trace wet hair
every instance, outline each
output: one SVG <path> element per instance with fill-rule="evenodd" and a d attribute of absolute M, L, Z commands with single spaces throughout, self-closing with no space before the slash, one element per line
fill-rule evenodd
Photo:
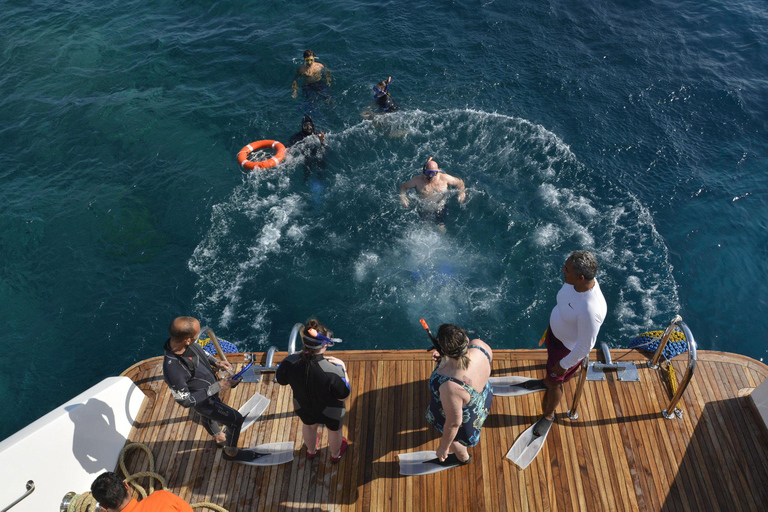
<path fill-rule="evenodd" d="M 310 49 L 306 49 L 303 54 L 303 58 L 307 59 L 305 58 L 315 57 L 314 51 Z"/>
<path fill-rule="evenodd" d="M 469 339 L 467 333 L 460 327 L 450 324 L 442 324 L 438 329 L 437 336 L 437 340 L 443 352 L 443 354 L 458 361 L 458 366 L 462 369 L 466 369 L 469 363 L 469 359 L 466 355 L 469 347 Z"/>
<path fill-rule="evenodd" d="M 315 403 L 319 401 L 317 394 L 317 387 L 311 381 L 311 367 L 319 363 L 312 358 L 322 350 L 323 346 L 322 344 L 316 346 L 308 345 L 304 339 L 310 329 L 315 329 L 318 333 L 330 338 L 334 335 L 325 325 L 321 323 L 315 318 L 311 318 L 306 322 L 304 326 L 300 331 L 303 347 L 300 358 L 305 362 L 305 388 L 311 400 Z"/>
<path fill-rule="evenodd" d="M 122 479 L 118 475 L 113 472 L 105 472 L 97 477 L 91 485 L 91 492 L 94 498 L 98 501 L 101 506 L 112 509 L 119 507 L 128 495 Z"/>
<path fill-rule="evenodd" d="M 573 251 L 568 259 L 572 262 L 574 273 L 582 276 L 589 281 L 595 278 L 598 268 L 598 263 L 595 257 L 591 252 L 584 250 Z"/>
<path fill-rule="evenodd" d="M 386 86 L 387 88 L 388 82 L 387 80 L 383 80 L 377 84 L 377 88 L 382 92 L 386 92 L 385 91 Z"/>
<path fill-rule="evenodd" d="M 177 341 L 192 336 L 196 335 L 198 321 L 194 317 L 186 316 L 182 316 L 174 319 L 169 326 L 169 333 L 173 341 Z"/>

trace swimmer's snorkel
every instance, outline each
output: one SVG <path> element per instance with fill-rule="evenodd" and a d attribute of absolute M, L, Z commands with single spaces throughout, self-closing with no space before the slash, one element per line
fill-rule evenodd
<path fill-rule="evenodd" d="M 341 343 L 343 339 L 337 338 L 331 338 L 319 333 L 315 328 L 309 328 L 302 337 L 303 341 L 308 344 L 313 348 L 321 348 L 325 346 L 332 347 L 337 343 Z"/>
<path fill-rule="evenodd" d="M 232 377 L 232 380 L 240 380 L 247 370 L 250 369 L 253 364 L 254 363 L 250 362 L 245 366 L 236 374 Z"/>
<path fill-rule="evenodd" d="M 443 352 L 438 342 L 432 333 L 425 319 L 421 318 L 420 322 L 422 326 L 425 330 L 433 344 L 433 348 L 427 349 L 428 351 L 433 349 L 437 351 L 442 357 Z"/>

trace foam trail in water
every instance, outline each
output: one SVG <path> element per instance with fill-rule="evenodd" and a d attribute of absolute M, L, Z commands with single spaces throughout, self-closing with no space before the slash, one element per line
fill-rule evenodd
<path fill-rule="evenodd" d="M 269 182 L 264 183 L 261 175 L 252 174 L 247 182 L 235 192 L 227 203 L 215 206 L 212 218 L 212 227 L 207 236 L 197 247 L 189 263 L 189 268 L 199 276 L 197 299 L 202 301 L 200 307 L 205 313 L 212 309 L 220 311 L 218 315 L 211 315 L 219 326 L 227 328 L 238 315 L 238 308 L 242 301 L 241 296 L 244 287 L 253 281 L 256 271 L 266 262 L 271 254 L 281 252 L 281 241 L 284 236 L 294 240 L 301 240 L 301 227 L 291 224 L 292 218 L 298 215 L 301 210 L 302 199 L 296 194 L 286 191 L 289 182 L 285 176 L 278 177 L 275 183 Z M 241 316 L 249 318 L 250 325 L 257 329 L 265 328 L 267 313 L 273 307 L 261 301 L 261 305 Z M 243 222 L 238 220 L 242 215 L 246 218 L 245 227 L 253 228 L 252 239 L 242 238 L 237 235 L 243 232 Z M 258 195 L 259 191 L 267 193 L 262 197 Z"/>
<path fill-rule="evenodd" d="M 436 322 L 457 321 L 509 347 L 529 347 L 545 327 L 562 276 L 559 270 L 567 254 L 576 249 L 594 250 L 600 262 L 600 282 L 610 306 L 604 330 L 607 339 L 618 346 L 636 332 L 664 324 L 677 308 L 677 298 L 667 250 L 654 228 L 651 214 L 633 197 L 585 169 L 567 145 L 541 126 L 503 115 L 469 110 L 448 110 L 430 114 L 418 110 L 397 113 L 373 122 L 363 121 L 338 133 L 329 132 L 323 177 L 304 181 L 305 154 L 292 155 L 273 172 L 248 177 L 226 202 L 213 208 L 211 227 L 190 261 L 190 269 L 198 275 L 198 309 L 223 326 L 245 332 L 247 326 L 263 331 L 256 336 L 264 342 L 275 317 L 285 315 L 284 324 L 318 314 L 348 335 L 369 339 L 370 329 L 385 329 L 394 335 L 372 343 L 385 348 L 403 348 L 419 343 L 409 336 L 418 331 L 417 319 L 430 314 Z M 443 170 L 466 181 L 468 199 L 461 207 L 454 196 L 449 197 L 445 234 L 416 214 L 418 200 L 408 209 L 399 206 L 398 185 L 418 173 L 427 157 L 433 156 Z"/>

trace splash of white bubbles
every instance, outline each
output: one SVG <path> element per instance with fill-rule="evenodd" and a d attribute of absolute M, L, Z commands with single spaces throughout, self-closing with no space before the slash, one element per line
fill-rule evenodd
<path fill-rule="evenodd" d="M 259 332 L 259 340 L 265 340 L 276 312 L 302 319 L 318 309 L 348 330 L 356 329 L 355 318 L 367 318 L 368 326 L 392 329 L 392 322 L 410 323 L 429 313 L 445 321 L 460 321 L 503 342 L 528 346 L 526 340 L 511 340 L 504 334 L 511 329 L 538 337 L 546 321 L 562 278 L 557 270 L 572 249 L 593 249 L 601 264 L 601 287 L 609 300 L 609 316 L 614 315 L 614 342 L 659 323 L 661 316 L 677 311 L 677 295 L 666 248 L 647 209 L 625 191 L 613 187 L 597 173 L 588 173 L 566 144 L 541 126 L 500 114 L 461 109 L 427 113 L 418 110 L 393 114 L 375 122 L 363 121 L 337 133 L 328 131 L 324 178 L 305 181 L 302 171 L 307 155 L 295 154 L 272 172 L 246 178 L 227 201 L 212 208 L 211 227 L 188 263 L 198 276 L 196 304 L 203 314 L 223 326 L 244 325 Z M 429 155 L 435 157 L 443 171 L 462 178 L 468 187 L 467 202 L 459 207 L 454 196 L 449 199 L 445 233 L 398 203 L 397 186 L 417 173 Z M 295 306 L 297 292 L 319 286 L 327 293 L 315 306 Z M 278 270 L 286 293 L 268 295 L 259 284 Z M 410 346 L 393 336 L 391 349 Z"/>

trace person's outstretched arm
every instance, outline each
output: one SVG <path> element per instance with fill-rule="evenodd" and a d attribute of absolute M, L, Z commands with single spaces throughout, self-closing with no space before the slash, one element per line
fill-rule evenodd
<path fill-rule="evenodd" d="M 406 193 L 408 189 L 416 187 L 414 180 L 415 179 L 411 179 L 401 185 L 399 191 L 400 201 L 403 206 L 407 208 L 409 206 L 409 202 L 406 196 Z"/>

